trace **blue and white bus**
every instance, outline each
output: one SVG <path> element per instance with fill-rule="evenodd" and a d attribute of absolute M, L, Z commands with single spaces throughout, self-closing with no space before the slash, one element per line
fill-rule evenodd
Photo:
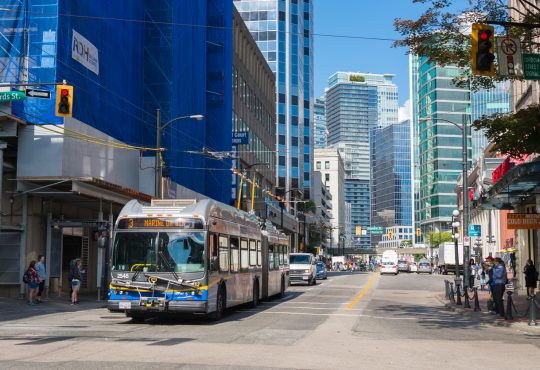
<path fill-rule="evenodd" d="M 123 311 L 135 321 L 165 313 L 183 313 L 206 314 L 219 320 L 226 308 L 249 302 L 254 306 L 258 305 L 261 299 L 274 295 L 284 296 L 286 288 L 289 284 L 289 247 L 288 238 L 269 223 L 264 224 L 255 216 L 215 201 L 206 199 L 201 201 L 187 200 L 154 200 L 149 207 L 132 200 L 123 208 L 115 225 L 110 265 L 111 271 L 108 307 L 111 311 Z"/>

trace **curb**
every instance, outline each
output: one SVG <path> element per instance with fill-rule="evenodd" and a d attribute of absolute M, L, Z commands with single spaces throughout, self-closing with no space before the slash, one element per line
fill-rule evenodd
<path fill-rule="evenodd" d="M 482 312 L 484 311 L 477 312 L 459 307 L 457 307 L 452 303 L 448 301 L 442 299 L 438 296 L 435 298 L 444 305 L 446 309 L 456 313 L 467 317 L 471 319 L 476 319 L 483 324 L 488 324 L 497 327 L 510 327 L 521 322 L 514 320 L 508 320 L 500 321 L 493 318 L 493 316 L 488 313 Z"/>

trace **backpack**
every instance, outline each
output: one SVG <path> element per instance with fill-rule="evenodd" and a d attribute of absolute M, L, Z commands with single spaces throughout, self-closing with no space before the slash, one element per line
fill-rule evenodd
<path fill-rule="evenodd" d="M 23 277 L 23 281 L 26 285 L 27 284 L 31 282 L 31 278 L 28 270 L 24 273 Z"/>

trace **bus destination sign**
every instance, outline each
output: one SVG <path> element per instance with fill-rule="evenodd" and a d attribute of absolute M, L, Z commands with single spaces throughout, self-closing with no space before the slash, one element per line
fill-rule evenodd
<path fill-rule="evenodd" d="M 140 217 L 142 218 L 127 218 L 119 220 L 118 229 L 155 229 L 160 228 L 193 229 L 204 229 L 202 220 L 198 219 L 174 218 Z"/>

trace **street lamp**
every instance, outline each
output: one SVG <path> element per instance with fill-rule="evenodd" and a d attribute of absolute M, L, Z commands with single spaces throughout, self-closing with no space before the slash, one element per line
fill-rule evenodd
<path fill-rule="evenodd" d="M 470 257 L 470 253 L 469 246 L 464 242 L 468 236 L 469 216 L 468 180 L 467 177 L 468 162 L 467 145 L 468 128 L 467 121 L 467 115 L 463 113 L 463 124 L 461 125 L 455 122 L 441 118 L 427 117 L 419 118 L 419 121 L 424 121 L 431 120 L 449 123 L 460 129 L 462 133 L 462 175 L 463 217 L 463 225 L 462 229 L 463 239 L 463 260 L 465 266 L 465 261 L 469 261 Z M 464 268 L 464 288 L 468 287 L 468 276 L 469 272 L 468 269 Z M 458 260 L 456 260 L 456 265 L 458 264 Z"/>
<path fill-rule="evenodd" d="M 239 186 L 237 204 L 237 209 L 240 209 L 242 195 L 243 185 L 243 181 L 245 176 L 250 169 L 255 166 L 260 165 L 264 165 L 269 166 L 269 163 L 265 162 L 259 162 L 246 166 L 246 167 L 243 171 L 240 181 Z M 255 172 L 254 172 L 252 180 L 251 204 L 251 209 L 253 212 L 254 206 L 254 202 L 255 180 Z"/>
<path fill-rule="evenodd" d="M 156 136 L 156 147 L 159 151 L 156 156 L 155 187 L 155 193 L 157 198 L 160 199 L 162 198 L 162 170 L 161 151 L 162 153 L 161 144 L 161 135 L 164 129 L 174 122 L 185 119 L 194 119 L 200 121 L 204 119 L 204 115 L 192 115 L 177 117 L 169 121 L 162 125 L 161 120 L 161 116 L 160 109 L 156 109 L 156 129 L 157 127 Z"/>
<path fill-rule="evenodd" d="M 454 210 L 452 214 L 452 230 L 454 242 L 455 252 L 455 280 L 457 300 L 456 301 L 456 305 L 461 305 L 461 296 L 460 287 L 461 283 L 459 267 L 459 257 L 458 244 L 459 234 L 458 230 L 459 230 L 460 223 L 458 219 L 460 213 L 458 210 Z M 463 288 L 466 289 L 466 287 Z M 464 270 L 465 272 L 465 267 Z"/>

